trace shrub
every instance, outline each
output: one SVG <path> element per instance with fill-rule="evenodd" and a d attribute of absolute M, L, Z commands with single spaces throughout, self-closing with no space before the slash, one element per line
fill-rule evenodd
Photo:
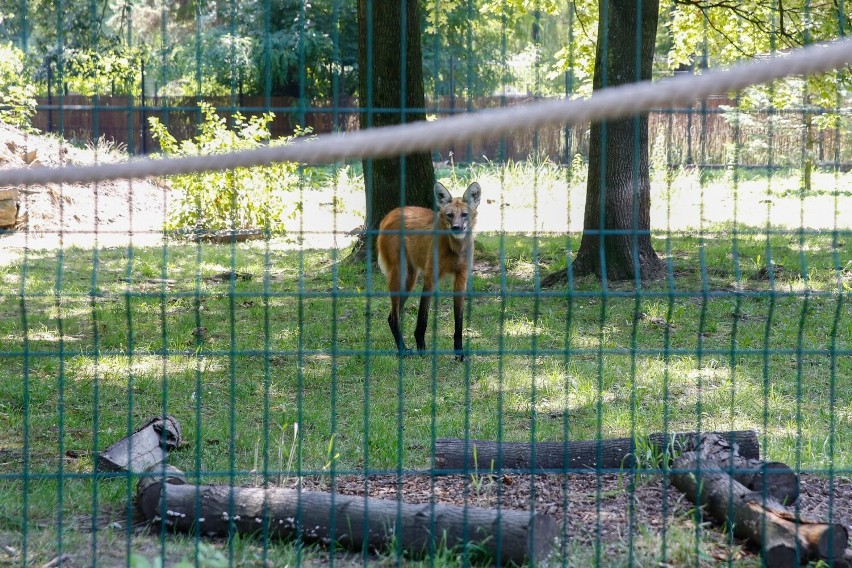
<path fill-rule="evenodd" d="M 296 187 L 298 182 L 298 164 L 285 162 L 261 167 L 245 168 L 172 176 L 172 186 L 179 192 L 170 210 L 165 229 L 179 233 L 205 231 L 261 229 L 268 234 L 284 234 L 285 221 L 294 217 L 299 206 L 296 200 L 285 196 Z M 179 142 L 156 117 L 149 118 L 153 135 L 159 141 L 163 154 L 169 156 L 186 156 L 204 154 L 219 154 L 258 147 L 264 144 L 280 145 L 289 143 L 294 137 L 286 137 L 272 140 L 268 127 L 274 116 L 271 112 L 249 119 L 238 113 L 234 114 L 232 128 L 228 128 L 225 118 L 219 116 L 211 105 L 202 102 L 201 109 L 203 118 L 199 132 L 194 138 Z M 295 135 L 307 133 L 301 130 Z"/>
<path fill-rule="evenodd" d="M 24 61 L 24 52 L 17 48 L 11 43 L 0 43 L 0 108 L 0 121 L 26 129 L 30 129 L 30 121 L 36 110 L 35 87 L 26 80 Z"/>

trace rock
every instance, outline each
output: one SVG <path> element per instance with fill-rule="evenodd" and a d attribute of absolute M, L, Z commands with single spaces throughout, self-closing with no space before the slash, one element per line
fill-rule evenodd
<path fill-rule="evenodd" d="M 12 228 L 16 225 L 17 221 L 19 207 L 18 198 L 18 191 L 15 189 L 0 189 L 0 228 Z"/>

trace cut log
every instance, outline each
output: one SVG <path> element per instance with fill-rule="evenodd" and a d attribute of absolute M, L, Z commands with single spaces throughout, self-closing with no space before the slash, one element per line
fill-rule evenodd
<path fill-rule="evenodd" d="M 456 473 L 460 471 L 488 471 L 492 468 L 497 469 L 542 470 L 610 469 L 631 468 L 637 465 L 634 454 L 636 450 L 635 440 L 630 438 L 595 441 L 540 442 L 534 444 L 455 439 L 437 439 L 435 449 L 435 467 L 445 473 Z M 648 435 L 648 442 L 659 451 L 675 455 L 679 453 L 696 437 L 697 433 L 673 433 L 666 435 L 659 433 Z M 759 459 L 759 443 L 755 430 L 746 431 L 718 432 L 717 435 L 738 445 L 741 457 L 753 459 Z M 474 446 L 476 450 L 476 458 L 474 461 Z"/>
<path fill-rule="evenodd" d="M 844 552 L 844 556 L 840 559 L 835 561 L 832 568 L 852 568 L 852 550 L 848 549 Z"/>
<path fill-rule="evenodd" d="M 365 548 L 374 551 L 385 550 L 394 545 L 415 556 L 444 545 L 449 549 L 474 543 L 488 554 L 490 562 L 502 564 L 539 563 L 548 556 L 558 533 L 557 520 L 547 515 L 507 509 L 499 510 L 436 504 L 413 505 L 395 501 L 279 488 L 254 488 L 187 484 L 179 470 L 167 468 L 165 480 L 154 467 L 153 476 L 141 479 L 137 488 L 137 507 L 147 520 L 162 523 L 177 531 L 193 531 L 197 524 L 202 535 L 225 536 L 234 531 L 245 534 L 260 534 L 291 539 L 299 536 L 304 542 L 327 544 L 332 542 L 353 550 Z"/>
<path fill-rule="evenodd" d="M 761 495 L 765 494 L 784 505 L 791 505 L 797 501 L 799 494 L 799 480 L 794 471 L 782 462 L 763 462 L 753 459 L 746 459 L 736 455 L 732 458 L 734 471 L 733 478 L 750 490 Z M 729 463 L 722 462 L 722 468 L 726 469 L 730 467 Z"/>
<path fill-rule="evenodd" d="M 182 441 L 182 431 L 179 423 L 171 414 L 164 417 L 154 417 L 136 430 L 133 434 L 118 441 L 97 456 L 97 465 L 99 471 L 130 471 L 136 473 L 143 473 L 152 466 L 160 463 L 166 458 L 168 451 L 179 447 Z"/>
<path fill-rule="evenodd" d="M 672 484 L 698 506 L 703 508 L 717 523 L 734 527 L 734 534 L 760 548 L 766 567 L 795 566 L 810 560 L 841 560 L 849 535 L 842 525 L 799 516 L 762 492 L 752 491 L 726 473 L 723 463 L 731 456 L 728 445 L 709 435 L 704 435 L 696 450 L 683 452 L 673 463 L 675 472 L 671 477 Z"/>

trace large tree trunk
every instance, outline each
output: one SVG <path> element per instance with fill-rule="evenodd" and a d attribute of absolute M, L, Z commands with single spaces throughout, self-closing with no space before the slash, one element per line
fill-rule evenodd
<path fill-rule="evenodd" d="M 611 280 L 634 279 L 637 267 L 641 278 L 656 278 L 662 273 L 662 263 L 652 247 L 650 237 L 650 184 L 648 130 L 648 115 L 591 124 L 588 176 L 583 238 L 573 266 L 576 275 L 593 273 Z M 599 0 L 600 13 L 593 88 L 596 90 L 621 84 L 651 79 L 652 66 L 660 0 L 641 0 L 641 12 L 635 0 Z M 601 231 L 617 231 L 607 235 Z"/>
<path fill-rule="evenodd" d="M 358 0 L 359 58 L 359 79 L 360 127 L 364 129 L 425 120 L 425 98 L 423 82 L 420 17 L 420 8 L 418 0 Z M 362 259 L 375 237 L 369 232 L 376 230 L 380 222 L 388 212 L 404 204 L 432 208 L 434 200 L 433 190 L 435 179 L 430 153 L 423 152 L 400 157 L 363 160 L 367 206 L 366 230 L 353 254 Z"/>

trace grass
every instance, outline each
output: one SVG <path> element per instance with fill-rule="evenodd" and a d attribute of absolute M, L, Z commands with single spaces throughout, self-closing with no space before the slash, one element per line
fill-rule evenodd
<path fill-rule="evenodd" d="M 577 250 L 579 234 L 534 236 L 486 231 L 478 237 L 493 265 L 474 276 L 472 306 L 465 323 L 469 363 L 453 360 L 451 299 L 444 297 L 429 325 L 426 356 L 398 360 L 385 322 L 389 303 L 379 270 L 340 263 L 342 252 L 333 249 L 287 250 L 272 243 L 218 245 L 174 243 L 152 248 L 32 250 L 0 264 L 0 354 L 4 378 L 0 383 L 0 543 L 20 552 L 26 543 L 29 563 L 47 562 L 62 550 L 109 564 L 125 564 L 127 550 L 141 555 L 135 566 L 163 555 L 172 563 L 204 557 L 203 565 L 216 566 L 220 555 L 241 565 L 329 562 L 325 551 L 288 544 L 264 546 L 251 537 L 198 544 L 192 538 L 136 534 L 127 529 L 134 478 L 92 479 L 93 455 L 153 415 L 168 411 L 180 420 L 187 445 L 169 459 L 197 482 L 250 484 L 290 476 L 429 469 L 432 438 L 465 437 L 511 441 L 585 439 L 631 436 L 660 431 L 757 429 L 765 456 L 803 470 L 849 470 L 852 465 L 852 382 L 852 314 L 848 233 L 771 231 L 742 225 L 709 223 L 700 231 L 661 232 L 653 242 L 668 264 L 669 278 L 634 289 L 633 283 L 611 283 L 604 289 L 594 278 L 576 278 L 567 289 L 540 290 L 539 277 L 566 264 L 566 250 Z M 696 547 L 689 520 L 669 536 L 669 563 L 715 563 L 713 535 Z M 659 561 L 658 535 L 637 535 L 634 556 Z M 545 198 L 559 168 L 537 164 Z M 593 549 L 570 550 L 568 564 L 586 565 L 595 558 Z M 410 301 L 404 323 L 407 338 L 413 333 L 416 301 Z M 624 548 L 605 552 L 615 562 L 627 562 Z M 456 554 L 446 550 L 439 563 L 455 564 Z M 231 270 L 251 276 L 229 279 L 220 275 Z M 518 165 L 508 176 L 530 176 Z M 378 562 L 396 563 L 396 557 L 373 557 Z"/>

